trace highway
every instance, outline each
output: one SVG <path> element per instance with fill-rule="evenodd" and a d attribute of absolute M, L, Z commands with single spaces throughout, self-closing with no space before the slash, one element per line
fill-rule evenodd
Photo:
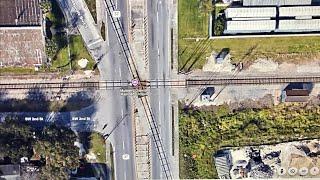
<path fill-rule="evenodd" d="M 154 0 L 150 1 L 147 1 L 148 23 L 149 29 L 149 65 L 150 79 L 161 79 L 166 80 L 170 79 L 170 75 L 169 52 L 169 48 L 170 26 L 168 20 L 170 19 L 169 14 L 169 10 L 167 0 Z M 160 87 L 157 89 L 150 89 L 150 102 L 151 106 L 155 119 L 159 126 L 161 138 L 162 138 L 163 142 L 164 149 L 168 158 L 170 166 L 173 166 L 172 160 L 171 145 L 172 141 L 171 120 L 172 122 L 171 109 L 171 105 L 170 88 L 166 87 Z M 165 178 L 154 144 L 152 144 L 152 167 L 151 171 L 152 175 L 152 179 L 163 179 Z M 174 178 L 180 178 L 178 177 L 173 177 Z"/>
<path fill-rule="evenodd" d="M 100 129 L 107 123 L 107 127 L 102 132 L 110 135 L 108 138 L 113 145 L 114 155 L 115 178 L 118 180 L 128 180 L 135 179 L 136 175 L 135 167 L 133 135 L 132 129 L 133 129 L 131 113 L 132 113 L 131 102 L 131 98 L 128 96 L 122 96 L 119 90 L 110 90 L 104 91 L 102 90 L 104 97 L 100 104 L 100 108 L 98 107 L 99 116 Z M 121 51 L 115 32 L 112 28 L 109 17 L 107 17 L 107 23 L 106 25 L 108 30 L 106 40 L 107 46 L 109 47 L 106 60 L 99 63 L 100 71 L 102 71 L 106 74 L 100 79 L 105 80 L 112 80 L 131 81 L 131 77 L 127 63 Z M 123 26 L 127 24 L 127 6 L 126 1 L 119 0 L 115 0 L 116 7 L 121 11 L 123 19 L 121 18 Z"/>

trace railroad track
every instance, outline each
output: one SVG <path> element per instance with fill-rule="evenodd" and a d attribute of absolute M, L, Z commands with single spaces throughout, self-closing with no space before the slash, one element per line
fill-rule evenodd
<path fill-rule="evenodd" d="M 109 90 L 116 89 L 134 89 L 139 88 L 143 89 L 154 88 L 166 87 L 175 88 L 180 88 L 197 87 L 206 86 L 229 85 L 239 85 L 262 84 L 277 84 L 297 82 L 309 82 L 320 83 L 320 76 L 302 76 L 300 77 L 251 77 L 241 78 L 243 77 L 230 78 L 200 79 L 172 80 L 159 80 L 141 81 L 139 87 L 133 87 L 130 81 L 82 81 L 74 82 L 70 81 L 52 82 L 44 82 L 34 83 L 30 82 L 18 83 L 0 83 L 0 89 L 30 89 L 34 88 L 43 89 L 103 89 Z"/>
<path fill-rule="evenodd" d="M 186 81 L 186 85 L 187 87 L 198 86 L 221 85 L 239 85 L 260 84 L 280 84 L 284 83 L 303 82 L 313 82 L 315 83 L 320 82 L 320 76 L 300 76 L 296 77 L 241 77 L 227 78 L 223 78 L 215 79 L 217 78 L 207 79 L 187 79 Z"/>

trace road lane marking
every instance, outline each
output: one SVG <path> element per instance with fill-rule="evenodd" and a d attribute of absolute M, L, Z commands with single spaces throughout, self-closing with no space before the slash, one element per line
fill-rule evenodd
<path fill-rule="evenodd" d="M 121 68 L 119 65 L 119 69 L 120 79 L 122 77 Z"/>
<path fill-rule="evenodd" d="M 125 149 L 125 144 L 123 140 L 122 146 L 123 144 L 123 149 Z"/>
<path fill-rule="evenodd" d="M 124 180 L 126 180 L 126 172 L 124 172 Z"/>
<path fill-rule="evenodd" d="M 121 109 L 121 113 L 122 119 L 124 117 L 124 113 L 123 109 Z"/>
<path fill-rule="evenodd" d="M 156 17 L 158 23 L 159 21 L 159 14 L 157 10 L 157 17 L 156 15 L 157 19 Z"/>
<path fill-rule="evenodd" d="M 129 154 L 123 154 L 122 157 L 123 160 L 129 160 L 130 158 Z"/>
<path fill-rule="evenodd" d="M 159 112 L 159 118 L 161 114 L 161 113 L 160 109 L 161 110 L 160 95 L 159 94 L 159 103 L 158 104 L 159 110 L 158 114 Z"/>

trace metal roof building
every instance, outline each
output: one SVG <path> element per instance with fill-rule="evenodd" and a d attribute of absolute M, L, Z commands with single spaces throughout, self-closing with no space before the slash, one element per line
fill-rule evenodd
<path fill-rule="evenodd" d="M 278 31 L 283 32 L 301 32 L 316 31 L 320 31 L 320 19 L 310 19 L 306 20 L 280 20 L 279 23 L 279 27 Z"/>
<path fill-rule="evenodd" d="M 231 179 L 230 175 L 230 171 L 232 164 L 232 158 L 229 150 L 226 150 L 222 151 L 214 157 L 215 165 L 218 175 L 220 179 Z"/>
<path fill-rule="evenodd" d="M 27 67 L 32 67 L 41 65 L 45 61 L 46 57 L 45 50 L 45 42 L 43 22 L 43 18 L 41 10 L 40 5 L 41 0 L 0 0 L 0 67 L 10 67 L 14 66 Z"/>
<path fill-rule="evenodd" d="M 226 34 L 245 33 L 255 33 L 270 32 L 276 29 L 276 21 L 274 20 L 258 20 L 256 21 L 227 21 L 226 26 L 226 30 L 223 32 Z"/>
<path fill-rule="evenodd" d="M 276 7 L 254 7 L 250 8 L 229 8 L 225 10 L 226 19 L 227 18 L 265 18 L 276 17 Z"/>
<path fill-rule="evenodd" d="M 40 0 L 0 0 L 0 26 L 41 26 L 42 16 L 42 15 L 39 3 L 40 3 Z"/>
<path fill-rule="evenodd" d="M 311 5 L 312 0 L 243 0 L 243 6 L 278 6 L 299 5 Z"/>
<path fill-rule="evenodd" d="M 307 16 L 320 16 L 320 6 L 296 6 L 294 7 L 280 7 L 279 10 L 279 16 L 282 17 L 290 17 Z"/>

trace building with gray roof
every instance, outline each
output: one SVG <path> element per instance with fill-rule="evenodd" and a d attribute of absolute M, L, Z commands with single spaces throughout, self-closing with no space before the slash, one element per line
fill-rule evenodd
<path fill-rule="evenodd" d="M 229 8 L 225 10 L 225 12 L 226 18 L 230 19 L 237 18 L 267 18 L 276 17 L 276 8 L 274 7 L 264 7 L 258 8 L 260 7 L 248 8 L 242 7 L 240 8 Z"/>
<path fill-rule="evenodd" d="M 276 21 L 274 20 L 257 20 L 253 21 L 227 21 L 226 24 L 226 28 L 224 32 L 226 34 L 248 33 L 262 33 L 274 31 L 276 28 Z"/>
<path fill-rule="evenodd" d="M 311 5 L 312 1 L 313 0 L 243 0 L 243 6 L 290 6 L 307 5 Z"/>
<path fill-rule="evenodd" d="M 316 31 L 320 31 L 320 19 L 312 19 L 302 20 L 298 20 L 292 19 L 294 20 L 280 20 L 279 22 L 279 26 L 278 31 L 281 32 L 307 32 Z"/>
<path fill-rule="evenodd" d="M 5 67 L 37 67 L 41 66 L 44 61 L 46 57 L 45 52 L 45 46 L 44 27 L 43 18 L 40 6 L 40 0 L 0 0 L 0 68 Z"/>
<path fill-rule="evenodd" d="M 230 170 L 232 166 L 232 158 L 229 150 L 221 150 L 223 151 L 219 151 L 214 157 L 215 165 L 218 175 L 220 179 L 231 179 L 230 174 Z"/>
<path fill-rule="evenodd" d="M 42 16 L 42 15 L 39 3 L 40 3 L 40 0 L 0 0 L 0 26 L 6 26 L 4 27 L 13 26 L 41 26 Z"/>
<path fill-rule="evenodd" d="M 293 7 L 279 7 L 279 16 L 282 17 L 311 17 L 311 18 L 315 16 L 320 16 L 320 6 L 295 6 Z"/>

